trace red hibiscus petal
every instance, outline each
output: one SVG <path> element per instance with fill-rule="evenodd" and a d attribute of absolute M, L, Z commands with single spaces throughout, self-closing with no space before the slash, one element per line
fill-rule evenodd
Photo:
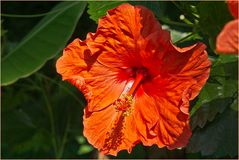
<path fill-rule="evenodd" d="M 206 82 L 209 76 L 211 63 L 208 58 L 208 56 L 206 50 L 205 51 L 206 46 L 201 43 L 197 43 L 199 44 L 194 45 L 194 47 L 189 50 L 189 47 L 185 48 L 180 48 L 182 49 L 177 48 L 178 53 L 177 54 L 176 58 L 181 59 L 177 61 L 184 61 L 181 65 L 180 69 L 175 75 L 171 74 L 169 74 L 182 82 L 183 85 L 183 81 L 184 83 L 186 78 L 189 81 L 194 82 L 196 83 L 192 83 L 191 82 L 192 86 L 190 86 L 190 95 L 189 100 L 191 100 L 195 98 L 198 94 Z M 184 60 L 188 60 L 185 62 Z"/>
<path fill-rule="evenodd" d="M 239 21 L 238 19 L 229 22 L 225 25 L 223 29 L 218 36 L 216 40 L 216 51 L 220 53 L 229 54 L 238 54 L 239 52 L 239 45 L 238 47 L 239 41 L 239 36 L 238 29 Z"/>
<path fill-rule="evenodd" d="M 239 8 L 238 4 L 238 0 L 227 0 L 228 7 L 231 13 L 234 17 L 236 19 L 238 19 L 238 6 Z"/>
<path fill-rule="evenodd" d="M 83 42 L 78 39 L 76 39 L 65 49 L 62 57 L 58 59 L 56 66 L 58 73 L 62 75 L 63 80 L 67 80 L 73 84 L 77 87 L 83 92 L 85 96 L 88 101 L 89 110 L 94 111 L 100 110 L 108 106 L 114 102 L 121 94 L 125 87 L 126 81 L 122 82 L 117 78 L 119 73 L 117 69 L 111 69 L 102 65 L 97 62 L 95 57 L 93 57 L 97 55 L 92 55 L 85 42 Z"/>
<path fill-rule="evenodd" d="M 162 68 L 163 71 L 159 75 L 148 82 L 143 83 L 136 94 L 135 105 L 135 111 L 137 123 L 137 127 L 141 136 L 141 141 L 146 145 L 152 145 L 153 143 L 157 143 L 159 147 L 167 146 L 168 148 L 181 147 L 186 145 L 191 134 L 189 127 L 189 101 L 195 98 L 198 94 L 208 78 L 211 64 L 205 50 L 205 45 L 201 43 L 185 48 L 180 48 L 173 46 L 163 58 L 166 59 Z"/>
<path fill-rule="evenodd" d="M 183 147 L 187 144 L 192 132 L 190 130 L 185 128 L 189 128 L 189 116 L 181 112 L 180 108 L 177 104 L 176 105 L 177 101 L 167 99 L 162 97 L 150 96 L 145 93 L 141 87 L 141 91 L 143 94 L 136 95 L 134 116 L 137 123 L 136 124 L 140 140 L 141 140 L 144 145 L 150 146 L 156 144 L 161 148 L 166 146 L 172 149 L 177 147 Z"/>
<path fill-rule="evenodd" d="M 88 140 L 91 144 L 97 148 L 104 154 L 110 154 L 116 156 L 118 152 L 122 150 L 126 150 L 130 153 L 133 147 L 139 142 L 137 139 L 136 129 L 135 125 L 136 123 L 134 121 L 133 116 L 122 116 L 122 112 L 116 112 L 114 106 L 111 106 L 104 109 L 99 112 L 89 112 L 86 107 L 86 110 L 85 108 L 84 121 L 84 136 L 86 136 Z"/>
<path fill-rule="evenodd" d="M 148 60 L 154 60 L 158 56 L 157 52 L 163 52 L 167 43 L 168 45 L 170 37 L 168 31 L 163 31 L 159 23 L 155 18 L 151 11 L 142 6 L 134 6 L 127 4 L 123 4 L 114 9 L 110 10 L 107 15 L 99 20 L 99 25 L 96 32 L 87 43 L 92 53 L 101 53 L 97 60 L 101 63 L 107 66 L 112 67 L 136 67 L 140 65 L 142 60 L 144 63 L 149 64 Z M 158 47 L 161 42 L 161 48 Z M 159 48 L 156 50 L 154 49 Z"/>

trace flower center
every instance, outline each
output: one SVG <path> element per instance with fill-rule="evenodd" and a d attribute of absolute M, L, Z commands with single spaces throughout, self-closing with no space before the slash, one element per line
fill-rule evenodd
<path fill-rule="evenodd" d="M 113 104 L 118 112 L 121 111 L 123 112 L 123 116 L 128 116 L 133 110 L 132 106 L 133 102 L 133 97 L 137 88 L 140 84 L 146 75 L 146 69 L 140 69 L 136 71 L 135 81 L 131 81 L 127 84 L 125 89 L 121 95 Z"/>

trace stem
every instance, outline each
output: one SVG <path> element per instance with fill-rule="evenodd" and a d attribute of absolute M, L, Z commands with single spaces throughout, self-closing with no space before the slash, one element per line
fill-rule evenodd
<path fill-rule="evenodd" d="M 64 133 L 62 142 L 60 148 L 60 149 L 56 158 L 59 158 L 59 160 L 62 156 L 64 149 L 67 138 L 68 132 L 70 125 L 70 118 L 71 120 L 70 116 L 66 116 L 68 117 L 67 120 L 67 121 Z"/>
<path fill-rule="evenodd" d="M 193 31 L 192 33 L 191 33 L 184 37 L 173 43 L 176 44 L 185 40 L 195 34 Z"/>
<path fill-rule="evenodd" d="M 69 94 L 82 106 L 84 106 L 84 105 L 80 99 L 72 92 L 66 87 L 61 84 L 55 80 L 48 77 L 43 74 L 39 73 L 36 73 L 36 75 L 45 79 L 57 85 L 63 89 Z"/>
<path fill-rule="evenodd" d="M 217 57 L 209 55 L 208 56 L 209 60 L 213 62 L 215 61 Z"/>
<path fill-rule="evenodd" d="M 195 25 L 183 15 L 181 15 L 180 18 L 184 23 L 190 25 Z M 182 16 L 182 17 L 181 18 L 181 16 Z"/>
<path fill-rule="evenodd" d="M 42 90 L 44 101 L 45 99 L 46 107 L 47 109 L 50 122 L 51 131 L 52 139 L 52 143 L 55 155 L 56 156 L 57 156 L 58 150 L 57 142 L 56 137 L 56 130 L 54 122 L 54 117 L 51 104 L 48 98 L 46 90 L 47 90 L 44 85 L 40 77 L 36 75 L 37 80 L 41 81 L 40 82 L 41 88 L 41 92 Z"/>
<path fill-rule="evenodd" d="M 172 21 L 166 18 L 159 18 L 158 16 L 158 20 L 163 22 L 164 23 L 169 25 L 173 25 L 181 27 L 184 27 L 193 28 L 193 25 L 183 23 Z"/>
<path fill-rule="evenodd" d="M 56 134 L 55 130 L 54 119 L 53 115 L 52 108 L 48 99 L 46 95 L 46 93 L 47 92 L 43 91 L 43 96 L 45 100 L 49 116 L 51 128 L 51 133 L 53 138 L 52 139 L 53 146 L 55 154 L 56 155 L 57 155 L 58 149 L 56 139 Z"/>
<path fill-rule="evenodd" d="M 192 18 L 194 18 L 198 20 L 200 18 L 196 16 L 197 15 L 191 14 L 187 14 L 175 1 L 171 1 L 180 11 L 186 15 L 190 16 Z M 192 15 L 193 16 L 191 16 L 191 15 Z"/>

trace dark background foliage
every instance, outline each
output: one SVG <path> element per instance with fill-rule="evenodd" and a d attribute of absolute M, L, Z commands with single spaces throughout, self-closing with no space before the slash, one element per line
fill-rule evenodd
<path fill-rule="evenodd" d="M 89 144 L 82 134 L 83 127 L 82 123 L 83 109 L 86 103 L 84 98 L 80 91 L 66 82 L 62 81 L 60 75 L 56 74 L 55 63 L 57 58 L 62 55 L 62 50 L 69 42 L 78 37 L 83 40 L 88 32 L 95 32 L 98 20 L 108 10 L 124 2 L 115 1 L 111 2 L 52 2 L 43 1 L 39 2 L 12 2 L 2 1 L 1 6 L 2 11 L 1 16 L 1 63 L 2 67 L 1 76 L 1 148 L 2 158 L 98 158 L 98 152 Z M 137 145 L 129 155 L 126 151 L 120 152 L 116 158 L 238 158 L 238 131 L 238 57 L 233 55 L 218 55 L 215 51 L 215 40 L 225 23 L 233 19 L 229 12 L 225 2 L 174 1 L 152 2 L 140 2 L 128 1 L 135 5 L 144 5 L 152 10 L 164 28 L 170 30 L 173 42 L 179 46 L 186 46 L 202 40 L 208 46 L 207 50 L 212 64 L 210 78 L 198 97 L 191 104 L 191 125 L 193 134 L 187 147 L 170 151 L 165 148 L 160 149 L 156 146 L 148 147 Z"/>

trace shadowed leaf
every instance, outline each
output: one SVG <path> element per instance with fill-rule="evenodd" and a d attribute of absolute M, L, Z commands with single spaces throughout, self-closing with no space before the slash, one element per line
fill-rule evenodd
<path fill-rule="evenodd" d="M 237 112 L 229 108 L 228 108 L 221 114 L 217 116 L 215 120 L 202 129 L 201 128 L 197 128 L 191 137 L 189 145 L 187 147 L 187 151 L 190 152 L 199 152 L 204 156 L 212 156 L 217 158 L 222 157 L 229 156 L 233 158 L 237 155 L 238 145 L 237 146 L 238 138 L 237 140 L 238 130 L 238 117 Z"/>
<path fill-rule="evenodd" d="M 216 48 L 215 47 L 215 43 L 216 37 L 219 33 L 223 27 L 226 23 L 227 22 L 232 19 L 232 17 L 229 12 L 226 4 L 224 1 L 212 2 L 207 1 L 209 2 L 203 1 L 205 2 L 201 2 L 197 5 L 198 13 L 200 18 L 199 21 L 200 28 L 203 33 L 209 37 L 209 41 L 212 49 Z M 221 14 L 218 13 L 220 12 Z"/>

